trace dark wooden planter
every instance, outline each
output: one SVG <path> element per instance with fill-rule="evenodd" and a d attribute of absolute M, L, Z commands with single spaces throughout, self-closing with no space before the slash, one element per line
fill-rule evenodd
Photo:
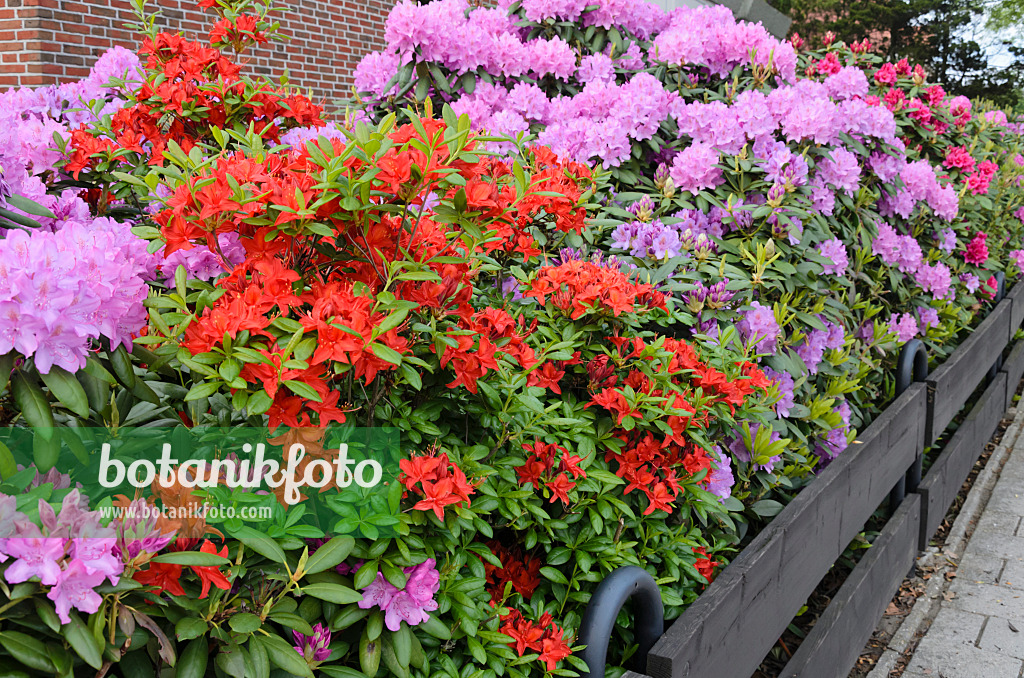
<path fill-rule="evenodd" d="M 933 534 L 1009 404 L 1024 373 L 1024 340 L 1016 344 L 999 371 L 992 370 L 1024 319 L 1024 284 L 1017 285 L 953 354 L 922 383 L 914 383 L 859 435 L 858 439 L 809 485 L 724 569 L 702 595 L 665 632 L 647 655 L 646 675 L 655 678 L 748 678 L 759 665 L 837 558 L 924 450 L 938 439 L 986 377 L 987 387 L 914 492 L 907 495 L 785 668 L 783 677 L 845 678 L 921 548 Z M 629 671 L 625 678 L 646 678 Z"/>

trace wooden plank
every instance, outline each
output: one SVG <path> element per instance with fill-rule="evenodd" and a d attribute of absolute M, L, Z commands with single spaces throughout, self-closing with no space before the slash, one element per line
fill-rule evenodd
<path fill-rule="evenodd" d="M 1024 321 L 1024 282 L 1019 281 L 1013 287 L 1006 296 L 1010 299 L 1012 304 L 1011 317 L 1011 331 L 1019 329 Z"/>
<path fill-rule="evenodd" d="M 845 678 L 853 667 L 892 597 L 916 558 L 920 515 L 920 497 L 910 494 L 900 506 L 817 622 L 784 669 L 780 678 Z"/>
<path fill-rule="evenodd" d="M 925 385 L 915 383 L 875 420 L 849 449 L 822 471 L 719 576 L 698 599 L 676 620 L 648 655 L 647 672 L 654 678 L 719 675 L 751 675 L 824 575 L 923 448 L 927 402 Z"/>
<path fill-rule="evenodd" d="M 1024 374 L 1024 340 L 1016 342 L 1016 343 L 1005 361 L 1002 370 L 1007 376 L 1007 395 L 1006 400 L 1007 408 L 1013 402 L 1013 398 Z M 1024 298 L 1022 298 L 1020 304 L 1021 308 L 1024 309 Z M 1019 284 L 1018 287 L 1024 287 Z"/>
<path fill-rule="evenodd" d="M 1000 371 L 970 412 L 923 479 L 918 491 L 922 496 L 922 513 L 919 545 L 922 550 L 927 547 L 928 541 L 938 528 L 977 459 L 1001 420 L 1007 406 L 1007 374 Z"/>
<path fill-rule="evenodd" d="M 932 393 L 931 400 L 932 404 L 930 427 L 926 433 L 926 442 L 930 445 L 935 442 L 960 410 L 1001 354 L 1004 348 L 1011 340 L 1011 317 L 1012 299 L 1003 299 L 989 315 L 951 355 L 948 359 L 929 376 L 927 382 Z"/>

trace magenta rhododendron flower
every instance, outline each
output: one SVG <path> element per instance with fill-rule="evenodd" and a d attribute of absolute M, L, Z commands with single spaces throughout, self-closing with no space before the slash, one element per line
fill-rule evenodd
<path fill-rule="evenodd" d="M 983 232 L 977 232 L 974 238 L 968 244 L 964 256 L 965 261 L 970 264 L 981 266 L 988 258 L 989 254 L 986 242 L 987 234 Z"/>

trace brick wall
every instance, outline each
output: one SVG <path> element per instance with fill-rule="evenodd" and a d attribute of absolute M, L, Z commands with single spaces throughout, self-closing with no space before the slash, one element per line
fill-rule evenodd
<path fill-rule="evenodd" d="M 82 77 L 101 53 L 113 44 L 133 49 L 137 48 L 136 35 L 123 26 L 134 18 L 127 0 L 1 0 L 0 5 L 0 87 L 47 84 Z M 280 21 L 282 33 L 291 37 L 287 42 L 265 45 L 247 52 L 246 57 L 253 69 L 275 81 L 287 68 L 291 84 L 312 90 L 315 98 L 330 102 L 350 96 L 351 74 L 363 54 L 383 46 L 383 24 L 394 0 L 278 0 L 273 4 L 285 10 L 272 16 Z M 194 0 L 149 0 L 149 12 L 159 8 L 158 25 L 164 30 L 182 33 L 190 39 L 204 39 L 215 14 L 198 9 Z"/>

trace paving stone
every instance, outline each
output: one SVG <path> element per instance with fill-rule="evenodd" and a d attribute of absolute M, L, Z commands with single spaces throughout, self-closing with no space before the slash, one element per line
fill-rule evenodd
<path fill-rule="evenodd" d="M 1003 534 L 978 530 L 972 536 L 966 551 L 981 554 L 1007 559 L 1013 559 L 1024 558 L 1024 537 L 1011 536 Z"/>
<path fill-rule="evenodd" d="M 903 676 L 928 676 L 935 678 L 1017 678 L 1024 664 L 1021 660 L 1001 653 L 975 647 L 973 638 L 968 639 L 971 631 L 979 631 L 985 618 L 977 615 L 947 615 L 944 620 L 942 615 L 948 611 L 943 609 L 916 650 Z M 969 628 L 956 629 L 956 622 L 969 624 Z"/>
<path fill-rule="evenodd" d="M 1001 586 L 1024 591 L 1024 558 L 1008 559 L 999 580 L 998 584 Z"/>
<path fill-rule="evenodd" d="M 994 489 L 985 510 L 991 510 L 1020 515 L 1024 515 L 1024 486 L 1019 482 L 999 482 Z M 1012 479 L 1000 477 L 1001 481 Z"/>
<path fill-rule="evenodd" d="M 1002 618 L 990 616 L 983 630 L 979 644 L 981 649 L 993 651 L 1019 659 L 1024 659 L 1024 627 Z"/>
<path fill-rule="evenodd" d="M 954 594 L 953 598 L 942 603 L 942 613 L 948 608 L 954 608 L 979 615 L 1002 617 L 1018 623 L 1024 624 L 1024 591 L 986 584 L 970 584 L 956 580 L 950 588 L 950 593 Z"/>
<path fill-rule="evenodd" d="M 975 529 L 975 534 L 979 531 L 991 533 L 1002 534 L 1008 536 L 1015 536 L 1022 521 L 1022 517 L 1018 514 L 992 510 L 985 510 L 978 523 Z"/>
<path fill-rule="evenodd" d="M 964 584 L 982 583 L 995 585 L 999 583 L 999 577 L 1007 561 L 1001 558 L 968 550 L 959 563 L 956 579 L 966 583 Z"/>

